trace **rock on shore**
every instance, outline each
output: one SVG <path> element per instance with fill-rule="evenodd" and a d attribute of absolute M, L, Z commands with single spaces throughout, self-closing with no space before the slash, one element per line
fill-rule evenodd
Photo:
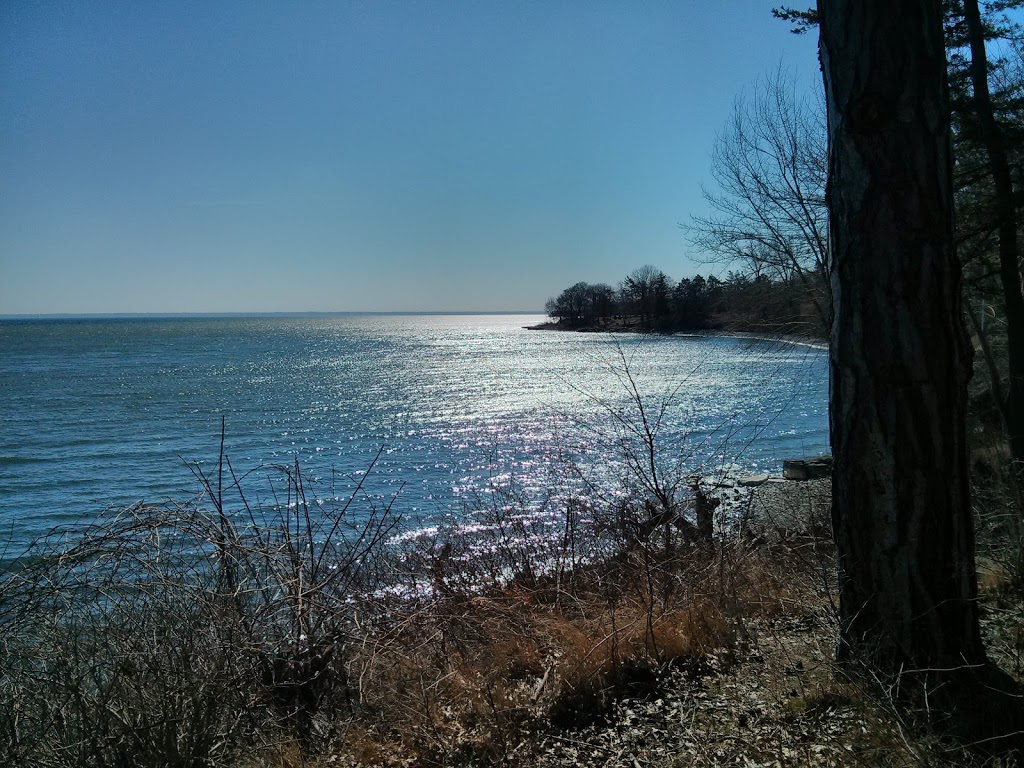
<path fill-rule="evenodd" d="M 810 534 L 829 536 L 831 528 L 831 479 L 827 477 L 803 481 L 786 480 L 782 478 L 760 476 L 755 478 L 742 478 L 706 481 L 701 484 L 702 492 L 722 501 L 717 511 L 718 529 L 723 532 L 749 528 L 759 535 Z"/>

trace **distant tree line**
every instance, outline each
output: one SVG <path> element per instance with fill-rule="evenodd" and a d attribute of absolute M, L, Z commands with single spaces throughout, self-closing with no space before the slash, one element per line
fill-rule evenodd
<path fill-rule="evenodd" d="M 631 330 L 645 332 L 662 332 L 721 330 L 764 332 L 820 337 L 825 336 L 825 326 L 816 307 L 826 287 L 802 280 L 783 280 L 731 270 L 723 280 L 713 275 L 687 277 L 676 282 L 659 269 L 647 264 L 627 275 L 616 288 L 604 283 L 577 282 L 546 302 L 546 312 L 559 327 L 590 330 Z"/>

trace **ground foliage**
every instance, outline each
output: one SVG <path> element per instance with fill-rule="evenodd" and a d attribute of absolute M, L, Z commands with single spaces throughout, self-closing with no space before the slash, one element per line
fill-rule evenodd
<path fill-rule="evenodd" d="M 516 507 L 496 504 L 481 512 L 472 528 L 492 531 L 484 548 L 464 526 L 396 540 L 397 522 L 389 509 L 367 510 L 357 495 L 325 511 L 293 467 L 283 467 L 279 508 L 248 508 L 233 479 L 198 502 L 170 509 L 134 508 L 111 514 L 86 530 L 56 532 L 0 578 L 0 762 L 28 766 L 300 766 L 853 765 L 982 764 L 968 746 L 929 735 L 921 723 L 905 722 L 870 681 L 841 673 L 830 664 L 836 634 L 832 550 L 827 537 L 828 481 L 771 483 L 752 492 L 725 481 L 713 541 L 698 541 L 689 527 L 623 525 L 622 509 L 602 510 L 578 501 L 567 506 L 564 535 L 544 550 L 528 537 L 531 523 Z M 994 657 L 1014 674 L 1020 670 L 1022 612 L 1008 564 L 989 558 L 985 617 Z"/>

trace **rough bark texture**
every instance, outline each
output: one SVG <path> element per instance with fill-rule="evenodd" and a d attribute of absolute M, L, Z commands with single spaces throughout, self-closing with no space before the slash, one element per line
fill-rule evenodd
<path fill-rule="evenodd" d="M 972 362 L 961 310 L 961 273 L 953 242 L 952 164 L 941 8 L 940 0 L 893 0 L 883 4 L 856 0 L 819 0 L 822 60 L 828 101 L 830 148 L 830 190 L 835 316 L 831 340 L 831 421 L 833 448 L 833 525 L 839 554 L 842 627 L 840 657 L 866 659 L 882 672 L 956 666 L 984 660 L 979 634 L 965 435 L 966 385 Z"/>
<path fill-rule="evenodd" d="M 974 107 L 989 160 L 989 168 L 992 175 L 998 221 L 1000 272 L 1005 304 L 1010 377 L 1006 402 L 1002 405 L 1012 453 L 1017 460 L 1024 460 L 1024 297 L 1018 265 L 1017 218 L 1012 180 L 1004 134 L 996 119 L 988 84 L 988 66 L 983 25 L 977 0 L 964 0 L 963 6 L 971 50 L 971 76 L 974 99 Z"/>

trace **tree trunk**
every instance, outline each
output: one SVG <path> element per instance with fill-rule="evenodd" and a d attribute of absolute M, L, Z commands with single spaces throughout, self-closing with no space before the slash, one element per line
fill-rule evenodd
<path fill-rule="evenodd" d="M 971 51 L 971 77 L 974 97 L 973 106 L 979 122 L 981 137 L 989 159 L 989 169 L 993 179 L 999 238 L 1000 273 L 1003 290 L 1007 323 L 1007 345 L 1010 378 L 1005 409 L 1006 425 L 1012 456 L 1018 460 L 1024 460 L 1024 297 L 1022 291 L 1017 252 L 1017 219 L 1011 175 L 1003 132 L 996 120 L 988 85 L 988 65 L 981 16 L 977 0 L 963 0 L 964 17 L 967 24 Z"/>
<path fill-rule="evenodd" d="M 831 217 L 835 314 L 831 340 L 831 422 L 833 449 L 833 522 L 840 568 L 841 660 L 863 659 L 884 674 L 903 670 L 961 666 L 985 659 L 979 635 L 966 447 L 966 385 L 971 371 L 971 354 L 961 308 L 961 274 L 953 239 L 952 165 L 941 0 L 893 0 L 885 4 L 848 0 L 819 0 L 822 63 L 827 91 L 830 146 L 829 202 Z"/>

